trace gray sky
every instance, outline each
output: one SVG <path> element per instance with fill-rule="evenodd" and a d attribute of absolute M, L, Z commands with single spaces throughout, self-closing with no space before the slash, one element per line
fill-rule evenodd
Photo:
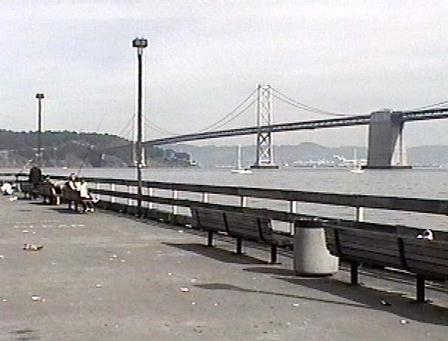
<path fill-rule="evenodd" d="M 448 99 L 447 59 L 448 43 L 448 1 L 188 1 L 3 1 L 0 10 L 0 74 L 1 80 L 0 105 L 1 128 L 16 130 L 35 130 L 36 114 L 35 92 L 45 92 L 45 128 L 55 130 L 96 131 L 129 134 L 129 129 L 124 129 L 134 111 L 136 51 L 131 46 L 132 39 L 139 35 L 149 39 L 150 47 L 145 50 L 146 64 L 146 113 L 150 121 L 170 131 L 181 133 L 195 132 L 217 120 L 233 108 L 260 83 L 268 83 L 299 101 L 331 111 L 352 114 L 364 114 L 380 108 L 409 109 Z M 311 141 L 328 145 L 366 144 L 366 128 L 339 129 L 278 134 L 274 137 L 277 143 L 295 143 Z M 413 123 L 405 127 L 406 145 L 448 144 L 448 120 Z M 314 114 L 299 111 L 276 102 L 274 110 L 275 123 L 325 118 Z M 248 113 L 227 127 L 245 126 L 255 124 L 255 107 Z M 254 136 L 213 141 L 213 143 L 254 143 Z M 163 137 L 158 131 L 148 131 L 148 138 Z"/>

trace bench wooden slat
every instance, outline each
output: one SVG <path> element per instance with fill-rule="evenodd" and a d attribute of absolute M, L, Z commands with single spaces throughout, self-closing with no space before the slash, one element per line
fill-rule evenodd
<path fill-rule="evenodd" d="M 439 248 L 426 247 L 419 245 L 419 246 L 411 244 L 406 244 L 405 242 L 404 246 L 407 257 L 412 257 L 412 255 L 419 255 L 438 258 L 448 263 L 448 248 L 443 249 Z"/>
<path fill-rule="evenodd" d="M 447 278 L 448 274 L 448 267 L 446 266 L 438 265 L 431 262 L 431 263 L 426 262 L 419 260 L 415 260 L 407 259 L 407 264 L 410 271 L 416 273 L 425 274 L 429 274 L 437 278 Z"/>
<path fill-rule="evenodd" d="M 384 247 L 381 245 L 376 244 L 375 246 L 370 245 L 365 243 L 358 243 L 354 241 L 349 242 L 343 241 L 340 243 L 344 246 L 342 247 L 347 247 L 354 250 L 367 250 L 372 252 L 379 253 L 387 255 L 399 257 L 400 256 L 400 252 L 397 244 L 393 247 Z"/>
<path fill-rule="evenodd" d="M 357 244 L 363 244 L 369 247 L 375 245 L 380 246 L 385 249 L 397 249 L 397 242 L 395 237 L 394 239 L 390 238 L 386 239 L 381 237 L 375 236 L 369 236 L 371 237 L 365 235 L 359 236 L 352 234 L 347 234 L 346 231 L 341 231 L 339 237 L 341 242 L 349 243 L 353 242 Z"/>
<path fill-rule="evenodd" d="M 402 263 L 401 259 L 398 255 L 396 256 L 387 255 L 380 253 L 374 252 L 370 250 L 358 249 L 354 249 L 349 247 L 341 246 L 342 258 L 346 255 L 356 258 L 356 257 L 360 257 L 364 259 L 366 263 L 375 264 L 376 262 L 380 262 L 383 264 L 389 264 L 392 266 L 397 266 L 402 268 Z"/>
<path fill-rule="evenodd" d="M 397 232 L 398 226 L 388 225 L 383 225 L 372 223 L 359 222 L 353 221 L 337 220 L 335 221 L 323 221 L 321 224 L 323 228 L 335 228 L 341 230 L 347 230 L 347 231 L 351 230 L 355 232 L 364 231 L 373 233 L 386 234 L 396 234 Z"/>
<path fill-rule="evenodd" d="M 385 257 L 381 259 L 377 259 L 373 260 L 370 254 L 366 253 L 365 255 L 344 255 L 343 257 L 339 257 L 349 262 L 354 262 L 360 264 L 377 265 L 385 267 L 390 267 L 400 269 L 404 269 L 398 263 L 394 264 L 393 265 L 390 259 L 391 258 Z"/>
<path fill-rule="evenodd" d="M 418 239 L 414 238 L 412 239 L 406 238 L 402 238 L 405 244 L 410 246 L 419 247 L 423 249 L 428 248 L 434 249 L 435 250 L 439 250 L 443 251 L 444 250 L 448 250 L 448 243 L 439 241 L 437 240 L 430 240 Z"/>
<path fill-rule="evenodd" d="M 407 262 L 410 261 L 419 261 L 436 264 L 437 265 L 448 267 L 448 260 L 430 255 L 413 254 L 407 250 L 406 254 L 406 258 Z"/>
<path fill-rule="evenodd" d="M 208 209 L 196 209 L 192 208 L 192 217 L 196 220 L 197 228 L 203 229 L 208 231 L 219 232 L 225 232 L 226 229 L 223 212 L 218 210 Z"/>
<path fill-rule="evenodd" d="M 238 213 L 232 213 L 226 212 L 225 215 L 229 232 L 229 234 L 233 236 L 255 241 L 269 242 L 272 241 L 272 228 L 269 220 L 250 215 Z"/>
<path fill-rule="evenodd" d="M 371 230 L 357 229 L 352 227 L 348 228 L 331 227 L 331 228 L 335 228 L 346 235 L 351 235 L 356 237 L 359 236 L 363 237 L 381 239 L 386 240 L 391 237 L 395 237 L 398 235 L 394 234 L 396 233 Z"/>

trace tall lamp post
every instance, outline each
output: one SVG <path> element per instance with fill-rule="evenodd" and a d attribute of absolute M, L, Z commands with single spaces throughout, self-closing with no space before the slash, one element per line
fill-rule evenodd
<path fill-rule="evenodd" d="M 142 65 L 143 49 L 147 47 L 148 43 L 147 39 L 141 38 L 135 38 L 132 42 L 132 46 L 137 48 L 138 66 L 138 88 L 137 111 L 137 143 L 136 147 L 137 161 L 137 175 L 138 187 L 137 192 L 138 196 L 137 203 L 138 208 L 138 212 L 139 216 L 141 213 L 142 199 L 141 201 L 142 191 L 142 130 Z"/>
<path fill-rule="evenodd" d="M 38 93 L 37 92 L 36 97 L 38 100 L 38 144 L 37 148 L 38 152 L 37 157 L 37 163 L 40 168 L 42 167 L 42 142 L 41 138 L 42 128 L 42 119 L 41 115 L 42 107 L 42 99 L 44 99 L 44 94 L 42 93 Z"/>

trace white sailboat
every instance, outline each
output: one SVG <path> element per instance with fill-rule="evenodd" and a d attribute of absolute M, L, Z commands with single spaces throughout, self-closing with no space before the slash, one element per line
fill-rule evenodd
<path fill-rule="evenodd" d="M 361 162 L 358 162 L 357 158 L 356 149 L 355 147 L 354 150 L 354 162 L 352 168 L 350 168 L 350 172 L 357 174 L 361 174 L 364 173 L 365 170 L 361 168 Z"/>
<path fill-rule="evenodd" d="M 248 174 L 252 174 L 252 172 L 250 169 L 246 169 L 242 168 L 241 163 L 241 145 L 238 145 L 237 158 L 237 167 L 236 169 L 232 169 L 231 172 L 235 174 L 242 174 L 246 175 Z"/>

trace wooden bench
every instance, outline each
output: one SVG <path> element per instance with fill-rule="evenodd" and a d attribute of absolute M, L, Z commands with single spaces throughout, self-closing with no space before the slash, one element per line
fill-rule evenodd
<path fill-rule="evenodd" d="M 44 203 L 48 202 L 48 203 L 56 205 L 60 205 L 60 193 L 61 195 L 60 189 L 55 186 L 52 183 L 48 182 L 43 182 L 39 184 L 38 183 L 36 193 L 43 197 L 43 199 Z"/>
<path fill-rule="evenodd" d="M 365 264 L 405 270 L 416 275 L 416 294 L 418 302 L 425 302 L 425 279 L 445 281 L 448 277 L 448 232 L 438 231 L 432 231 L 433 240 L 421 238 L 425 233 L 425 229 L 412 228 L 408 227 L 344 221 L 334 221 L 330 222 L 322 222 L 322 226 L 325 227 L 327 247 L 333 255 L 337 256 L 351 264 L 351 284 L 358 285 L 358 268 L 360 264 Z"/>
<path fill-rule="evenodd" d="M 236 254 L 242 254 L 242 241 L 245 240 L 263 243 L 271 246 L 271 263 L 277 263 L 277 246 L 292 246 L 292 239 L 275 233 L 272 228 L 270 219 L 260 217 L 243 213 L 226 211 L 205 208 L 191 207 L 193 222 L 193 228 L 201 229 L 208 232 L 208 237 L 207 246 L 213 246 L 213 237 L 214 233 L 225 233 L 231 237 L 236 238 Z"/>
<path fill-rule="evenodd" d="M 37 190 L 32 183 L 23 181 L 25 182 L 20 182 L 20 191 L 25 195 L 23 196 L 27 199 L 35 198 L 39 195 L 38 194 Z"/>

